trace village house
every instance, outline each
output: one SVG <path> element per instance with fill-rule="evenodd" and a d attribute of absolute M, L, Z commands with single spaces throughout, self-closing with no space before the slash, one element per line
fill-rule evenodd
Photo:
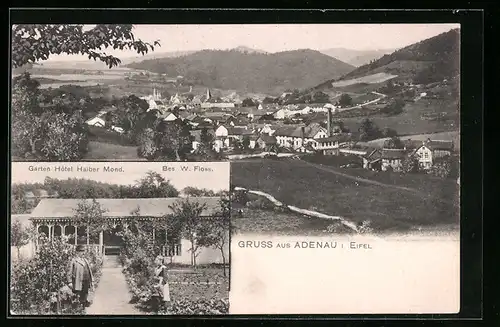
<path fill-rule="evenodd" d="M 384 171 L 391 169 L 394 171 L 401 171 L 402 167 L 402 163 L 406 156 L 406 151 L 403 149 L 381 149 L 381 170 Z"/>
<path fill-rule="evenodd" d="M 275 137 L 279 146 L 287 148 L 291 148 L 297 151 L 305 150 L 304 145 L 310 142 L 313 143 L 313 147 L 315 147 L 317 139 L 326 138 L 328 135 L 327 130 L 318 124 L 314 123 L 307 126 L 284 126 L 276 130 L 274 134 Z"/>
<path fill-rule="evenodd" d="M 275 119 L 282 120 L 288 117 L 290 112 L 290 110 L 283 108 L 281 108 L 273 112 L 273 116 Z"/>
<path fill-rule="evenodd" d="M 247 136 L 249 137 L 254 134 L 253 130 L 245 128 L 237 127 L 229 127 L 228 129 L 227 127 L 228 134 L 228 138 L 231 140 L 236 140 L 243 141 L 243 139 Z"/>
<path fill-rule="evenodd" d="M 380 149 L 374 148 L 365 148 L 365 154 L 362 155 L 363 164 L 363 168 L 367 169 L 380 171 L 382 168 L 382 152 Z"/>
<path fill-rule="evenodd" d="M 103 115 L 99 115 L 97 116 L 96 116 L 87 120 L 86 123 L 86 124 L 91 126 L 100 127 L 104 128 L 106 126 L 106 122 Z"/>
<path fill-rule="evenodd" d="M 454 147 L 453 141 L 449 141 L 435 140 L 428 139 L 419 144 L 421 145 L 417 147 L 413 153 L 417 155 L 420 167 L 424 169 L 428 169 L 432 167 L 433 163 L 436 159 L 451 155 Z"/>
<path fill-rule="evenodd" d="M 165 113 L 161 116 L 164 121 L 173 121 L 177 120 L 177 116 L 171 112 L 167 112 Z"/>
<path fill-rule="evenodd" d="M 326 155 L 339 155 L 340 153 L 341 147 L 348 145 L 351 138 L 350 134 L 340 134 L 336 135 L 331 135 L 325 138 L 321 138 L 316 140 L 315 150 L 320 151 Z"/>
<path fill-rule="evenodd" d="M 122 245 L 122 240 L 118 233 L 119 231 L 129 227 L 132 221 L 152 222 L 173 213 L 171 206 L 178 201 L 185 198 L 137 198 L 133 199 L 95 199 L 105 211 L 103 217 L 112 228 L 108 228 L 97 235 L 89 235 L 84 226 L 77 226 L 71 222 L 80 201 L 91 201 L 79 199 L 43 199 L 32 212 L 29 219 L 37 234 L 43 233 L 50 239 L 59 236 L 67 236 L 70 244 L 81 244 L 96 248 L 99 253 L 105 253 L 114 252 L 120 249 Z M 167 244 L 166 240 L 176 245 L 163 248 L 164 253 L 170 255 L 174 263 L 189 264 L 191 259 L 190 248 L 190 242 L 186 239 L 171 240 L 165 228 L 157 229 L 152 228 L 151 237 L 162 243 Z M 190 199 L 206 206 L 201 214 L 201 218 L 214 219 L 220 212 L 219 197 L 197 197 Z M 203 247 L 200 251 L 196 261 L 200 264 L 222 263 L 221 252 L 215 249 Z M 38 237 L 36 237 L 34 243 L 30 245 L 36 249 L 38 245 Z M 134 213 L 139 208 L 139 214 Z M 230 250 L 228 246 L 226 251 Z"/>

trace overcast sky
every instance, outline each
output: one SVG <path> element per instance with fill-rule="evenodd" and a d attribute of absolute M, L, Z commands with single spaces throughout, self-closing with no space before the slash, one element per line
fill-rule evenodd
<path fill-rule="evenodd" d="M 162 175 L 165 179 L 170 180 L 171 184 L 179 190 L 189 186 L 217 191 L 229 190 L 229 163 L 225 162 L 215 163 L 195 163 L 189 162 L 183 163 L 171 162 L 167 163 L 157 162 L 109 162 L 105 163 L 97 162 L 90 162 L 70 163 L 66 162 L 54 163 L 40 162 L 36 163 L 22 162 L 12 162 L 12 183 L 34 183 L 38 182 L 43 183 L 46 177 L 61 179 L 76 178 L 84 178 L 106 183 L 127 185 L 134 184 L 140 179 L 144 177 L 148 171 L 155 171 Z M 98 168 L 99 172 L 77 172 L 77 166 Z M 123 168 L 123 172 L 103 172 L 103 166 Z M 55 171 L 55 167 L 73 167 L 73 171 L 60 172 Z M 41 168 L 50 168 L 50 172 L 36 171 L 30 170 L 30 167 Z M 213 169 L 209 171 L 194 170 L 195 165 Z M 181 170 L 180 166 L 186 166 L 190 167 L 191 171 L 187 172 Z M 165 171 L 163 170 L 164 165 L 172 168 L 175 170 Z"/>
<path fill-rule="evenodd" d="M 289 24 L 269 25 L 260 24 L 258 25 L 135 25 L 134 35 L 146 42 L 160 41 L 161 47 L 156 52 L 185 51 L 207 49 L 229 49 L 241 46 L 245 46 L 270 52 L 275 52 L 307 48 L 317 50 L 333 48 L 344 48 L 360 50 L 393 49 L 403 47 L 459 27 L 459 24 Z M 83 56 L 74 56 L 61 55 L 51 56 L 50 61 L 87 59 Z M 110 49 L 107 53 L 124 57 L 138 56 L 132 51 L 115 51 Z"/>

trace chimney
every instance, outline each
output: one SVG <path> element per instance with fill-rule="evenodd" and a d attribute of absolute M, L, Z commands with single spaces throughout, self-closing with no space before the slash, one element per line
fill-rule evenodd
<path fill-rule="evenodd" d="M 303 140 L 305 137 L 305 128 L 303 125 L 301 128 L 301 136 Z"/>
<path fill-rule="evenodd" d="M 332 112 L 331 108 L 328 108 L 327 123 L 327 133 L 328 137 L 331 137 L 332 131 Z"/>

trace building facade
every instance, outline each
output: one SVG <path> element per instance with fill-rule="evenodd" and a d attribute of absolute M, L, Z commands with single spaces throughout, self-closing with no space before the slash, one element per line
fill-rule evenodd
<path fill-rule="evenodd" d="M 82 244 L 95 247 L 101 253 L 106 253 L 110 250 L 119 249 L 122 245 L 121 237 L 116 234 L 120 231 L 132 225 L 132 221 L 140 221 L 146 223 L 151 222 L 151 227 L 157 221 L 166 215 L 174 214 L 170 206 L 177 202 L 186 198 L 138 198 L 136 199 L 96 199 L 104 211 L 103 218 L 103 224 L 110 226 L 96 235 L 89 235 L 85 226 L 76 226 L 73 217 L 78 206 L 83 201 L 92 201 L 81 199 L 43 199 L 32 212 L 29 219 L 36 232 L 37 236 L 32 246 L 37 249 L 39 237 L 43 232 L 49 239 L 60 236 L 66 236 L 70 244 Z M 191 243 L 185 239 L 178 239 L 173 247 L 166 247 L 165 251 L 172 256 L 172 261 L 178 263 L 189 264 L 191 256 L 189 251 Z M 220 206 L 218 197 L 195 197 L 188 200 L 204 204 L 205 208 L 201 215 L 202 219 L 217 219 Z M 222 263 L 222 257 L 220 250 L 209 248 L 201 248 L 197 260 L 198 264 Z M 165 228 L 151 229 L 151 238 L 167 244 L 166 240 L 170 240 Z M 228 244 L 226 253 L 230 250 Z"/>

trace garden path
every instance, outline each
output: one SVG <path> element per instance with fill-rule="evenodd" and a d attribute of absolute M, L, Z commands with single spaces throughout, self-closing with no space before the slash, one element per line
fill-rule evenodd
<path fill-rule="evenodd" d="M 122 269 L 117 256 L 105 256 L 103 264 L 101 279 L 92 299 L 93 301 L 90 307 L 86 309 L 86 314 L 91 315 L 134 315 L 143 314 L 133 306 L 135 305 L 129 303 L 131 297 L 128 288 Z"/>

